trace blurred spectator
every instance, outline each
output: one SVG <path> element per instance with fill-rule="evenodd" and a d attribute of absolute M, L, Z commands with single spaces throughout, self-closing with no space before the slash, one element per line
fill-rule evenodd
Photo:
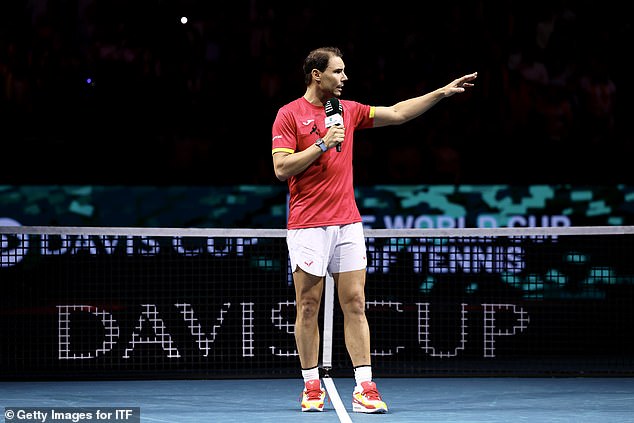
<path fill-rule="evenodd" d="M 582 132 L 587 135 L 592 143 L 596 144 L 613 139 L 615 128 L 615 114 L 616 96 L 617 88 L 610 76 L 606 64 L 598 60 L 598 57 L 591 57 L 587 69 L 582 69 L 579 79 L 579 90 L 580 120 L 582 127 Z"/>

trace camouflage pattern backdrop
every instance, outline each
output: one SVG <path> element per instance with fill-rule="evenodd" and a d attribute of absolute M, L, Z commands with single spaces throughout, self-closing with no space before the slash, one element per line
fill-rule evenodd
<path fill-rule="evenodd" d="M 0 226 L 22 225 L 29 226 L 75 226 L 152 227 L 285 228 L 287 188 L 284 184 L 269 186 L 222 186 L 218 187 L 158 186 L 0 186 Z M 434 227 L 573 226 L 634 225 L 634 186 L 623 185 L 603 186 L 539 185 L 518 186 L 502 185 L 410 185 L 406 186 L 379 185 L 356 188 L 357 199 L 366 228 L 387 228 Z"/>

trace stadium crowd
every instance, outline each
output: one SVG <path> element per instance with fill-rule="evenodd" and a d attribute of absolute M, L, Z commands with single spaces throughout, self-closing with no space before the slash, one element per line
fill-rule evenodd
<path fill-rule="evenodd" d="M 277 109 L 303 89 L 302 60 L 311 48 L 333 44 L 343 49 L 348 78 L 343 97 L 381 106 L 442 85 L 457 76 L 477 70 L 479 77 L 474 91 L 433 109 L 422 119 L 385 132 L 380 129 L 355 137 L 355 176 L 357 185 L 386 184 L 572 183 L 579 184 L 627 183 L 632 181 L 633 134 L 626 123 L 632 114 L 631 87 L 626 76 L 634 4 L 595 1 L 470 1 L 422 3 L 412 9 L 411 2 L 391 2 L 387 8 L 372 10 L 360 3 L 343 2 L 327 9 L 310 3 L 279 4 L 260 0 L 221 3 L 190 0 L 26 0 L 0 2 L 0 143 L 3 153 L 0 181 L 7 184 L 160 184 L 217 185 L 279 183 L 273 175 L 270 153 L 271 122 Z"/>

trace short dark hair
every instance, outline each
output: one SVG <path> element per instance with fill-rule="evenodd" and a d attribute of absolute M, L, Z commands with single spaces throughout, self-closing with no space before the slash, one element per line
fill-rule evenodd
<path fill-rule="evenodd" d="M 305 84 L 309 85 L 312 79 L 311 73 L 314 68 L 322 72 L 326 70 L 331 57 L 343 57 L 343 54 L 339 48 L 335 47 L 321 47 L 311 51 L 305 59 L 304 61 L 303 68 L 305 80 Z"/>

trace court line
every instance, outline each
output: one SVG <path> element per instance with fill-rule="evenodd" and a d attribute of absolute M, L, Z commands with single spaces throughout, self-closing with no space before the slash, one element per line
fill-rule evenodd
<path fill-rule="evenodd" d="M 329 376 L 325 376 L 323 379 L 324 384 L 328 393 L 330 400 L 333 405 L 341 423 L 353 423 L 349 415 L 346 410 L 344 405 L 339 395 L 333 380 Z"/>
<path fill-rule="evenodd" d="M 330 274 L 326 274 L 325 281 L 324 318 L 324 326 L 322 340 L 323 344 L 322 363 L 322 370 L 324 370 L 324 374 L 322 379 L 328 393 L 330 400 L 333 405 L 341 423 L 353 423 L 345 408 L 334 383 L 334 382 L 327 373 L 332 367 L 333 322 L 334 300 L 334 280 Z"/>

